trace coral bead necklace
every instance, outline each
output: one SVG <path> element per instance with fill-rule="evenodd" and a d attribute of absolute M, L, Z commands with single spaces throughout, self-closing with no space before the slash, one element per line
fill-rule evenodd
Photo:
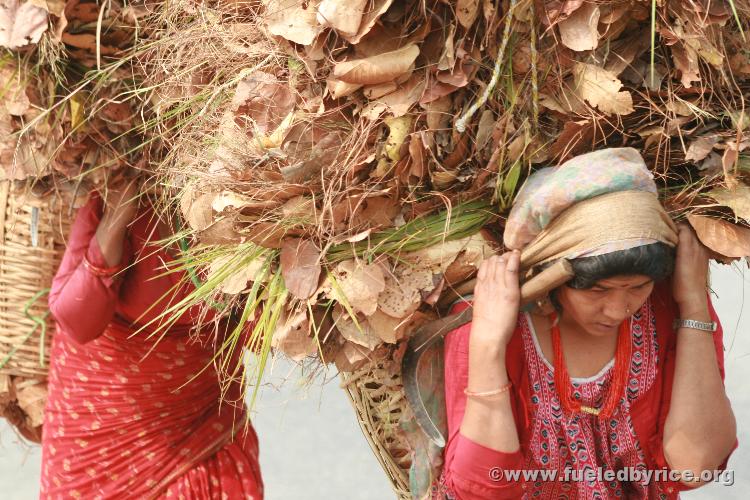
<path fill-rule="evenodd" d="M 563 409 L 567 414 L 580 413 L 587 413 L 595 415 L 602 419 L 606 419 L 612 416 L 626 388 L 632 350 L 629 321 L 624 319 L 619 328 L 615 358 L 614 371 L 605 400 L 601 407 L 597 408 L 583 405 L 580 401 L 573 397 L 572 390 L 572 383 L 564 359 L 561 343 L 560 332 L 556 313 L 551 313 L 550 320 L 552 325 L 551 332 L 554 360 L 554 372 L 556 389 Z"/>

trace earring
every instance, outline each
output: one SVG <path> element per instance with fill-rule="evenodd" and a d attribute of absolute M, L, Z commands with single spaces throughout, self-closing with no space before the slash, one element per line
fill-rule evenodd
<path fill-rule="evenodd" d="M 543 314 L 549 314 L 555 310 L 550 300 L 548 295 L 536 300 L 535 304 L 539 312 Z"/>

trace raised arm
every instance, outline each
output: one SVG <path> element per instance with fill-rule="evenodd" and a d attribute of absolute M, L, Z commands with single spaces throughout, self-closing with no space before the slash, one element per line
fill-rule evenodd
<path fill-rule="evenodd" d="M 718 331 L 711 333 L 681 327 L 677 333 L 676 358 L 670 406 L 664 426 L 663 451 L 670 468 L 674 470 L 690 470 L 699 477 L 701 471 L 718 469 L 736 445 L 736 421 L 724 389 L 722 332 L 720 326 Z M 703 322 L 718 321 L 706 291 L 708 271 L 708 250 L 702 245 L 689 227 L 681 225 L 680 230 L 673 286 L 673 293 L 679 309 L 680 318 L 697 320 Z M 687 485 L 695 487 L 702 483 L 694 481 L 682 481 Z"/>
<path fill-rule="evenodd" d="M 106 205 L 97 194 L 93 195 L 87 204 L 80 209 L 72 228 L 67 248 L 57 273 L 53 281 L 49 297 L 49 306 L 52 314 L 63 332 L 79 343 L 85 343 L 99 337 L 113 318 L 123 271 L 131 259 L 131 251 L 127 236 L 127 225 L 133 218 L 137 209 L 137 180 L 130 180 L 108 187 L 108 201 Z"/>
<path fill-rule="evenodd" d="M 520 302 L 520 293 L 518 281 L 519 256 L 518 252 L 490 258 L 481 265 L 475 290 L 473 320 L 470 327 L 466 326 L 450 333 L 446 340 L 446 398 L 449 438 L 445 453 L 445 485 L 460 500 L 519 498 L 522 492 L 520 483 L 508 481 L 502 474 L 502 470 L 521 469 L 523 462 L 510 396 L 510 389 L 494 395 L 465 395 L 464 388 L 471 394 L 491 393 L 508 385 L 509 380 L 506 368 L 506 347 L 515 329 Z"/>

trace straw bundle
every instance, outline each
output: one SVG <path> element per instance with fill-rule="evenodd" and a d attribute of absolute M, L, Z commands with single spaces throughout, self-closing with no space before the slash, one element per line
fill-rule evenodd
<path fill-rule="evenodd" d="M 251 318 L 262 303 L 269 311 L 250 339 L 253 349 L 279 347 L 297 359 L 321 351 L 342 370 L 355 370 L 379 345 L 401 341 L 413 325 L 413 315 L 427 311 L 456 280 L 445 278 L 454 260 L 464 258 L 465 275 L 500 244 L 485 236 L 467 239 L 489 224 L 497 235 L 520 183 L 533 170 L 600 147 L 628 145 L 640 149 L 657 178 L 663 203 L 677 220 L 688 217 L 704 242 L 726 259 L 748 255 L 747 166 L 745 131 L 750 124 L 744 109 L 750 66 L 743 48 L 744 28 L 750 6 L 745 2 L 535 2 L 413 1 L 266 0 L 257 1 L 154 4 L 142 20 L 142 36 L 132 57 L 142 80 L 150 82 L 141 107 L 161 180 L 174 191 L 173 210 L 181 214 L 197 244 L 185 260 L 199 269 L 194 280 L 201 288 L 188 302 L 244 306 L 243 317 Z M 415 238 L 410 225 L 441 213 L 443 226 L 431 225 L 423 238 Z M 490 208 L 458 217 L 462 203 L 476 198 L 494 202 Z M 388 250 L 379 252 L 384 233 L 392 236 Z M 172 317 L 192 304 L 185 303 L 165 314 Z M 463 242 L 449 251 L 444 243 L 452 238 Z M 262 294 L 269 283 L 275 292 Z"/>

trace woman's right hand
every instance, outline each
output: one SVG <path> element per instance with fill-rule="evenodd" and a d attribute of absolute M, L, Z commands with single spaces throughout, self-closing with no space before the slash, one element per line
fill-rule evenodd
<path fill-rule="evenodd" d="M 516 326 L 521 297 L 519 281 L 520 251 L 512 251 L 499 256 L 493 256 L 483 262 L 480 266 L 474 292 L 472 328 L 472 341 L 478 341 L 485 345 L 505 349 L 512 336 Z"/>
<path fill-rule="evenodd" d="M 138 206 L 139 178 L 125 175 L 115 175 L 107 184 L 106 191 L 104 194 L 105 205 L 104 212 L 105 217 L 117 224 L 128 224 L 135 216 L 137 212 Z"/>

